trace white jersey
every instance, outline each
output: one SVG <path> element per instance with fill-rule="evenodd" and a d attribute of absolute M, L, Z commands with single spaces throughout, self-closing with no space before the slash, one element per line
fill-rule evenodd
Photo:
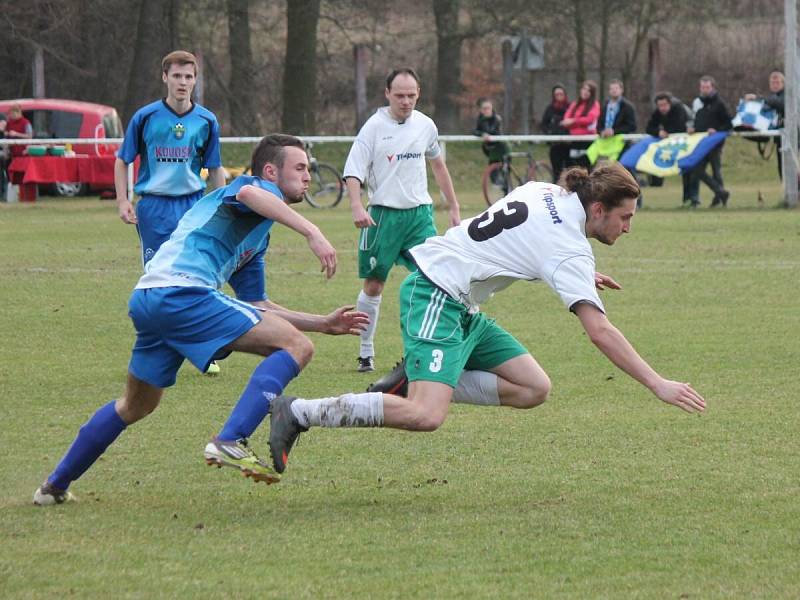
<path fill-rule="evenodd" d="M 343 177 L 354 177 L 367 184 L 369 205 L 378 205 L 401 209 L 407 209 L 432 203 L 427 186 L 426 159 L 435 159 L 442 153 L 438 141 L 438 131 L 433 121 L 421 112 L 414 110 L 409 118 L 400 123 L 392 117 L 388 107 L 381 107 L 369 118 L 359 132 L 348 156 L 344 169 Z"/>
<path fill-rule="evenodd" d="M 410 251 L 422 273 L 435 284 L 473 312 L 494 293 L 507 287 L 517 280 L 544 281 L 556 292 L 569 309 L 579 302 L 588 302 L 605 311 L 595 287 L 595 262 L 591 246 L 585 234 L 586 214 L 577 195 L 552 184 L 531 182 L 514 190 L 502 200 L 474 218 L 462 221 L 460 225 L 449 229 L 444 235 L 430 238 Z"/>

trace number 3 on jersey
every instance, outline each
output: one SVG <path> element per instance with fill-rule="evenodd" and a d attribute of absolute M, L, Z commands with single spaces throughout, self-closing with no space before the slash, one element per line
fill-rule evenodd
<path fill-rule="evenodd" d="M 436 373 L 440 371 L 442 367 L 443 355 L 443 351 L 439 349 L 432 350 L 432 361 L 429 365 L 429 369 L 431 373 Z"/>
<path fill-rule="evenodd" d="M 487 210 L 479 216 L 473 219 L 468 227 L 468 233 L 471 239 L 477 242 L 486 241 L 496 236 L 505 230 L 519 226 L 528 219 L 528 207 L 525 203 L 518 201 L 511 201 L 504 204 L 499 204 L 497 208 Z"/>

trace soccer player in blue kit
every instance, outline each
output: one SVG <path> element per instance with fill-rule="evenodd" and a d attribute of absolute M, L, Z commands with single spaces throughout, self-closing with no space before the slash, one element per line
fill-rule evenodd
<path fill-rule="evenodd" d="M 129 124 L 115 163 L 115 185 L 119 216 L 125 224 L 135 224 L 140 238 L 143 265 L 147 263 L 175 229 L 182 216 L 203 196 L 206 185 L 199 173 L 204 166 L 208 169 L 210 186 L 217 188 L 224 185 L 224 172 L 221 165 L 219 138 L 219 126 L 215 115 L 207 109 L 193 102 L 191 98 L 197 75 L 197 58 L 189 52 L 179 50 L 167 54 L 162 60 L 162 78 L 167 88 L 166 97 L 140 108 L 134 115 Z M 140 198 L 134 207 L 128 196 L 128 166 L 140 155 L 140 168 L 134 189 Z M 263 300 L 255 290 L 242 289 L 241 281 L 249 278 L 244 276 L 231 282 L 238 299 L 250 302 Z M 264 264 L 262 256 L 245 267 L 263 273 Z M 209 373 L 218 373 L 219 367 L 213 362 L 209 367 Z"/>
<path fill-rule="evenodd" d="M 281 223 L 304 236 L 328 278 L 336 272 L 336 252 L 318 228 L 286 204 L 301 200 L 310 179 L 307 158 L 302 141 L 294 137 L 276 134 L 263 138 L 252 154 L 251 170 L 261 176 L 241 176 L 201 199 L 181 220 L 173 235 L 148 263 L 129 300 L 129 310 L 137 335 L 128 369 L 127 387 L 124 396 L 101 407 L 83 426 L 66 454 L 33 496 L 35 505 L 53 505 L 74 499 L 67 487 L 87 470 L 126 427 L 150 414 L 159 404 L 165 388 L 174 385 L 177 371 L 186 358 L 201 371 L 213 360 L 237 351 L 266 356 L 256 368 L 224 427 L 205 447 L 204 458 L 211 465 L 235 467 L 256 481 L 277 482 L 280 476 L 248 446 L 247 440 L 269 412 L 270 403 L 309 362 L 313 353 L 313 343 L 298 330 L 359 335 L 368 322 L 367 316 L 346 305 L 325 316 L 295 312 L 266 301 L 267 311 L 227 296 L 218 290 L 233 273 L 256 255 L 265 251 L 273 222 Z"/>

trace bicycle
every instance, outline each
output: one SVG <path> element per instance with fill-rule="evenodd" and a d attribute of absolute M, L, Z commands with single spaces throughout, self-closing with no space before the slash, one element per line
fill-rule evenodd
<path fill-rule="evenodd" d="M 337 169 L 328 164 L 319 162 L 312 154 L 311 149 L 312 144 L 307 142 L 305 146 L 309 162 L 309 169 L 311 177 L 308 190 L 304 196 L 306 201 L 314 208 L 332 208 L 338 205 L 344 195 L 344 187 L 342 176 Z"/>
<path fill-rule="evenodd" d="M 547 162 L 535 160 L 530 151 L 524 152 L 511 152 L 503 155 L 502 161 L 489 164 L 484 171 L 482 181 L 482 186 L 485 202 L 490 206 L 506 195 L 515 188 L 530 181 L 541 181 L 552 182 L 553 173 L 551 165 Z M 523 174 L 512 164 L 512 158 L 525 158 L 527 162 L 527 167 Z"/>

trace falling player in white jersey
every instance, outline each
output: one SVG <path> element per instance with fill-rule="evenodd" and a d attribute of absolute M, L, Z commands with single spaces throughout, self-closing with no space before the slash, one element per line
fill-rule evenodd
<path fill-rule="evenodd" d="M 558 185 L 531 182 L 518 188 L 483 213 L 410 250 L 419 270 L 409 275 L 400 288 L 401 322 L 408 387 L 408 398 L 378 391 L 311 400 L 281 396 L 272 403 L 270 446 L 276 471 L 284 471 L 288 454 L 299 434 L 312 426 L 389 427 L 417 431 L 435 431 L 445 420 L 450 402 L 532 408 L 544 402 L 551 389 L 550 379 L 530 353 L 511 335 L 479 311 L 478 304 L 518 280 L 543 281 L 553 289 L 568 309 L 577 315 L 589 338 L 614 364 L 653 392 L 660 400 L 689 412 L 703 412 L 706 400 L 689 384 L 665 379 L 649 366 L 607 317 L 596 288 L 619 287 L 613 279 L 596 272 L 590 237 L 610 246 L 630 228 L 640 190 L 635 180 L 624 168 L 614 165 L 597 169 L 590 174 L 580 167 L 567 170 Z"/>

